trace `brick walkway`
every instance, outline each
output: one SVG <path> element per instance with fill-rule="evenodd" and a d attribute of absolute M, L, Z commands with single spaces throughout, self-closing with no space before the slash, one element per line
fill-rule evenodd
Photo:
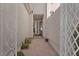
<path fill-rule="evenodd" d="M 54 52 L 54 48 L 53 50 L 50 45 L 46 42 L 45 42 L 43 38 L 39 37 L 35 37 L 32 41 L 32 43 L 30 45 L 29 49 L 25 49 L 21 51 L 27 56 L 56 56 L 57 55 L 55 51 Z"/>

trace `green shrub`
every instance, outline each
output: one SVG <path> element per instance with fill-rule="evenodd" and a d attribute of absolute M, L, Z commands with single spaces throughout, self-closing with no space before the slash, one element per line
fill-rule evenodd
<path fill-rule="evenodd" d="M 31 38 L 25 38 L 25 43 L 26 43 L 30 44 L 31 42 Z"/>
<path fill-rule="evenodd" d="M 17 56 L 24 56 L 24 53 L 20 51 L 18 53 L 17 51 Z"/>
<path fill-rule="evenodd" d="M 29 44 L 23 43 L 22 44 L 21 49 L 28 49 L 29 48 Z"/>
<path fill-rule="evenodd" d="M 25 38 L 25 41 L 23 42 L 22 43 L 21 49 L 28 49 L 29 47 L 30 42 L 31 44 L 31 39 L 33 38 Z"/>

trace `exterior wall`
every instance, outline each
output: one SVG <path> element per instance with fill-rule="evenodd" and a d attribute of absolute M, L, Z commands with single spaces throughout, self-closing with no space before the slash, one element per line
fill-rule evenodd
<path fill-rule="evenodd" d="M 65 48 L 65 42 L 66 44 L 65 39 L 67 38 L 65 34 L 66 34 L 66 23 L 67 15 L 66 17 L 67 12 L 66 9 L 67 11 L 66 7 L 67 8 L 65 4 L 61 4 L 60 9 L 61 7 L 61 12 L 60 16 L 61 14 L 60 18 L 61 16 L 60 25 L 60 55 L 63 55 L 61 56 L 66 55 Z"/>
<path fill-rule="evenodd" d="M 44 11 L 43 22 L 43 37 L 46 38 L 47 37 L 46 34 L 47 34 L 46 31 L 47 24 L 46 26 L 47 21 L 46 23 L 47 19 L 47 5 L 46 3 L 44 7 Z"/>
<path fill-rule="evenodd" d="M 18 29 L 17 27 L 18 33 L 17 32 L 18 37 L 17 43 L 18 47 L 20 47 L 23 40 L 25 40 L 26 37 L 33 37 L 33 33 L 32 35 L 33 31 L 32 26 L 33 28 L 32 24 L 34 23 L 32 23 L 33 19 L 32 18 L 32 14 L 29 14 L 27 10 L 23 4 L 18 4 L 17 7 L 17 21 L 18 27 L 17 25 Z"/>
<path fill-rule="evenodd" d="M 50 16 L 46 21 L 46 33 L 47 31 L 46 35 L 49 40 L 50 45 L 55 49 L 58 54 L 60 54 L 60 8 L 58 8 L 53 15 Z"/>
<path fill-rule="evenodd" d="M 26 9 L 23 4 L 18 4 L 17 7 L 17 15 L 18 23 L 17 21 L 18 26 L 17 24 L 18 29 L 17 27 L 18 33 L 17 32 L 18 38 L 17 43 L 18 47 L 19 45 L 20 47 L 22 42 L 28 34 L 28 28 L 27 29 L 28 25 L 28 20 L 26 20 L 30 18 L 29 17 L 27 10 L 26 12 Z M 25 31 L 26 29 L 27 31 Z"/>
<path fill-rule="evenodd" d="M 29 23 L 28 28 L 29 26 L 29 32 L 28 30 L 29 34 L 28 32 L 28 37 L 33 37 L 33 14 L 32 12 L 29 16 Z"/>

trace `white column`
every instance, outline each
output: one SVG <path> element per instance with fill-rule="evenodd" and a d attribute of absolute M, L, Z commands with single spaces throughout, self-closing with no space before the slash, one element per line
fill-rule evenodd
<path fill-rule="evenodd" d="M 35 21 L 35 34 L 37 34 L 37 21 Z"/>
<path fill-rule="evenodd" d="M 39 19 L 37 22 L 37 34 L 39 34 Z"/>
<path fill-rule="evenodd" d="M 40 20 L 38 20 L 38 34 L 40 34 Z"/>

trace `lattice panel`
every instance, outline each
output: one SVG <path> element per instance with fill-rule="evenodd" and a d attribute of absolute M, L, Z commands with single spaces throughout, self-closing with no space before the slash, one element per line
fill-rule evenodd
<path fill-rule="evenodd" d="M 63 41 L 64 39 L 65 45 L 64 44 L 65 48 L 64 51 L 65 49 L 64 55 L 66 55 L 70 56 L 68 55 L 73 56 L 71 55 L 76 56 L 76 55 L 79 56 L 79 4 L 75 4 L 71 3 L 73 4 L 62 4 L 61 8 L 63 9 L 64 7 L 64 11 L 61 11 L 62 14 L 66 16 L 64 17 L 61 15 L 62 18 L 61 19 L 66 21 L 64 21 L 65 25 L 66 26 L 62 26 L 65 27 L 64 35 L 65 34 L 64 36 L 67 37 L 63 39 L 62 37 Z M 65 19 L 65 17 L 66 17 L 66 18 Z M 62 53 L 61 54 L 62 56 Z"/>
<path fill-rule="evenodd" d="M 0 41 L 1 42 L 1 7 L 0 5 Z M 1 48 L 0 48 L 0 53 L 1 52 Z M 1 44 L 2 43 L 0 43 L 0 46 L 1 47 Z M 1 53 L 0 54 L 1 56 Z"/>
<path fill-rule="evenodd" d="M 0 55 L 5 56 L 14 56 L 16 53 L 16 46 L 17 44 L 16 43 L 17 39 L 16 41 L 17 37 L 17 25 L 16 21 L 17 23 L 16 16 L 16 4 L 0 4 L 0 8 L 1 6 L 0 11 L 1 12 L 0 15 L 1 19 L 0 20 Z"/>
<path fill-rule="evenodd" d="M 16 4 L 3 4 L 2 8 L 3 10 L 2 9 L 3 17 L 2 15 L 3 19 L 2 18 L 3 22 L 2 20 L 3 24 L 3 28 L 2 26 L 3 30 L 3 55 L 7 55 L 10 56 L 11 54 L 11 56 L 15 55 L 16 41 L 15 41 L 17 37 L 16 36 L 16 23 L 17 25 L 16 20 Z M 6 9 L 6 10 L 5 11 L 5 9 Z M 10 17 L 10 15 L 11 15 L 11 16 Z"/>

